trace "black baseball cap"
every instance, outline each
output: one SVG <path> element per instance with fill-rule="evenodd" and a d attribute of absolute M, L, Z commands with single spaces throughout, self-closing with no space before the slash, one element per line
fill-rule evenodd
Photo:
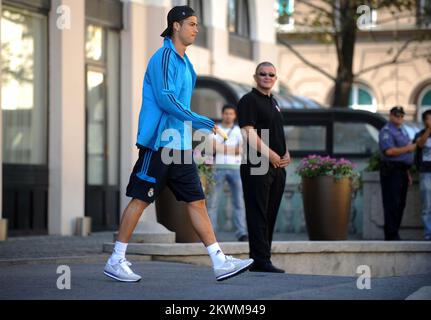
<path fill-rule="evenodd" d="M 394 107 L 390 109 L 390 113 L 395 115 L 399 115 L 401 114 L 405 115 L 406 114 L 402 106 L 394 106 Z"/>
<path fill-rule="evenodd" d="M 179 22 L 191 16 L 196 16 L 195 12 L 191 7 L 184 5 L 186 6 L 176 6 L 172 8 L 169 12 L 167 16 L 167 28 L 165 29 L 161 35 L 161 37 L 165 37 L 171 34 L 172 34 L 173 28 L 173 23 L 175 22 Z"/>

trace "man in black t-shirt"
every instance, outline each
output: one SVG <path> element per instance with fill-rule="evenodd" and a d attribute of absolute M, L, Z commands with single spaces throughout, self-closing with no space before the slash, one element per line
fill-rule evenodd
<path fill-rule="evenodd" d="M 238 121 L 244 135 L 246 159 L 242 164 L 240 170 L 243 188 L 246 216 L 249 235 L 250 256 L 254 259 L 255 263 L 249 271 L 272 272 L 281 273 L 285 271 L 275 267 L 271 262 L 271 245 L 277 215 L 284 190 L 286 175 L 285 167 L 290 164 L 290 157 L 286 144 L 283 125 L 283 118 L 276 100 L 271 93 L 272 88 L 277 80 L 275 66 L 268 62 L 263 62 L 257 66 L 254 77 L 257 86 L 240 99 L 238 106 Z M 267 165 L 264 171 L 257 173 L 257 167 L 262 168 L 265 161 Z M 260 163 L 255 162 L 256 156 L 260 159 Z"/>
<path fill-rule="evenodd" d="M 416 158 L 416 164 L 420 173 L 420 189 L 422 204 L 422 214 L 424 226 L 424 236 L 425 240 L 431 240 L 431 110 L 427 110 L 422 114 L 422 118 L 425 128 L 416 134 L 414 141 L 417 145 Z"/>

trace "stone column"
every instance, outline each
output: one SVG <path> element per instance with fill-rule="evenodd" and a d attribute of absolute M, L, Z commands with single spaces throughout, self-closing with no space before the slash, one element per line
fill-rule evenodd
<path fill-rule="evenodd" d="M 0 241 L 2 241 L 6 240 L 7 236 L 7 220 L 2 218 L 2 195 L 0 198 Z M 0 110 L 0 145 L 1 147 L 3 142 L 2 139 L 2 110 Z M 0 187 L 1 195 L 3 194 L 2 185 L 3 187 L 2 174 L 2 170 L 0 170 Z M 2 151 L 3 148 L 0 148 L 0 163 L 3 164 Z M 1 14 L 2 6 L 2 1 L 0 0 L 0 12 Z M 0 69 L 0 89 L 1 87 L 1 67 Z M 0 102 L 1 100 L 1 89 L 0 91 Z M 0 41 L 1 43 L 1 39 L 0 37 Z M 1 55 L 1 50 L 0 53 Z"/>
<path fill-rule="evenodd" d="M 84 218 L 85 194 L 85 51 L 85 0 L 52 0 L 52 8 L 49 15 L 49 53 L 50 57 L 49 72 L 49 96 L 50 100 L 49 123 L 49 173 L 48 234 L 71 235 L 75 233 L 77 218 Z"/>
<path fill-rule="evenodd" d="M 260 1 L 254 1 L 254 10 L 251 10 L 251 19 L 256 22 L 251 24 L 252 28 L 252 38 L 255 44 L 254 53 L 256 62 L 260 62 L 266 60 L 276 64 L 278 57 L 278 53 L 276 43 L 276 29 L 274 23 L 268 23 L 268 21 L 274 21 L 274 0 L 264 2 Z"/>

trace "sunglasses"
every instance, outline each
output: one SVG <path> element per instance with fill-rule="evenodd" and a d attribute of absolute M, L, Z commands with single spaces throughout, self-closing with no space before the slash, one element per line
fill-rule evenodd
<path fill-rule="evenodd" d="M 264 77 L 268 76 L 272 78 L 274 78 L 276 75 L 273 73 L 269 73 L 259 72 L 258 75 L 262 77 Z"/>
<path fill-rule="evenodd" d="M 404 114 L 398 114 L 394 113 L 396 114 L 393 113 L 393 115 L 397 118 L 404 118 Z"/>

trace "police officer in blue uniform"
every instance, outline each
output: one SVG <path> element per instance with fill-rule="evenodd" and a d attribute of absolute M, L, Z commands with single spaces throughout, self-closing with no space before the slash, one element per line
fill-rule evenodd
<path fill-rule="evenodd" d="M 403 107 L 395 106 L 390 110 L 389 121 L 381 130 L 379 134 L 379 145 L 381 153 L 380 178 L 384 212 L 384 226 L 385 240 L 401 240 L 399 234 L 399 229 L 401 224 L 403 212 L 405 208 L 408 187 L 412 182 L 411 176 L 409 170 L 413 163 L 414 159 L 414 152 L 416 148 L 416 144 L 412 143 L 403 125 L 405 112 Z"/>

